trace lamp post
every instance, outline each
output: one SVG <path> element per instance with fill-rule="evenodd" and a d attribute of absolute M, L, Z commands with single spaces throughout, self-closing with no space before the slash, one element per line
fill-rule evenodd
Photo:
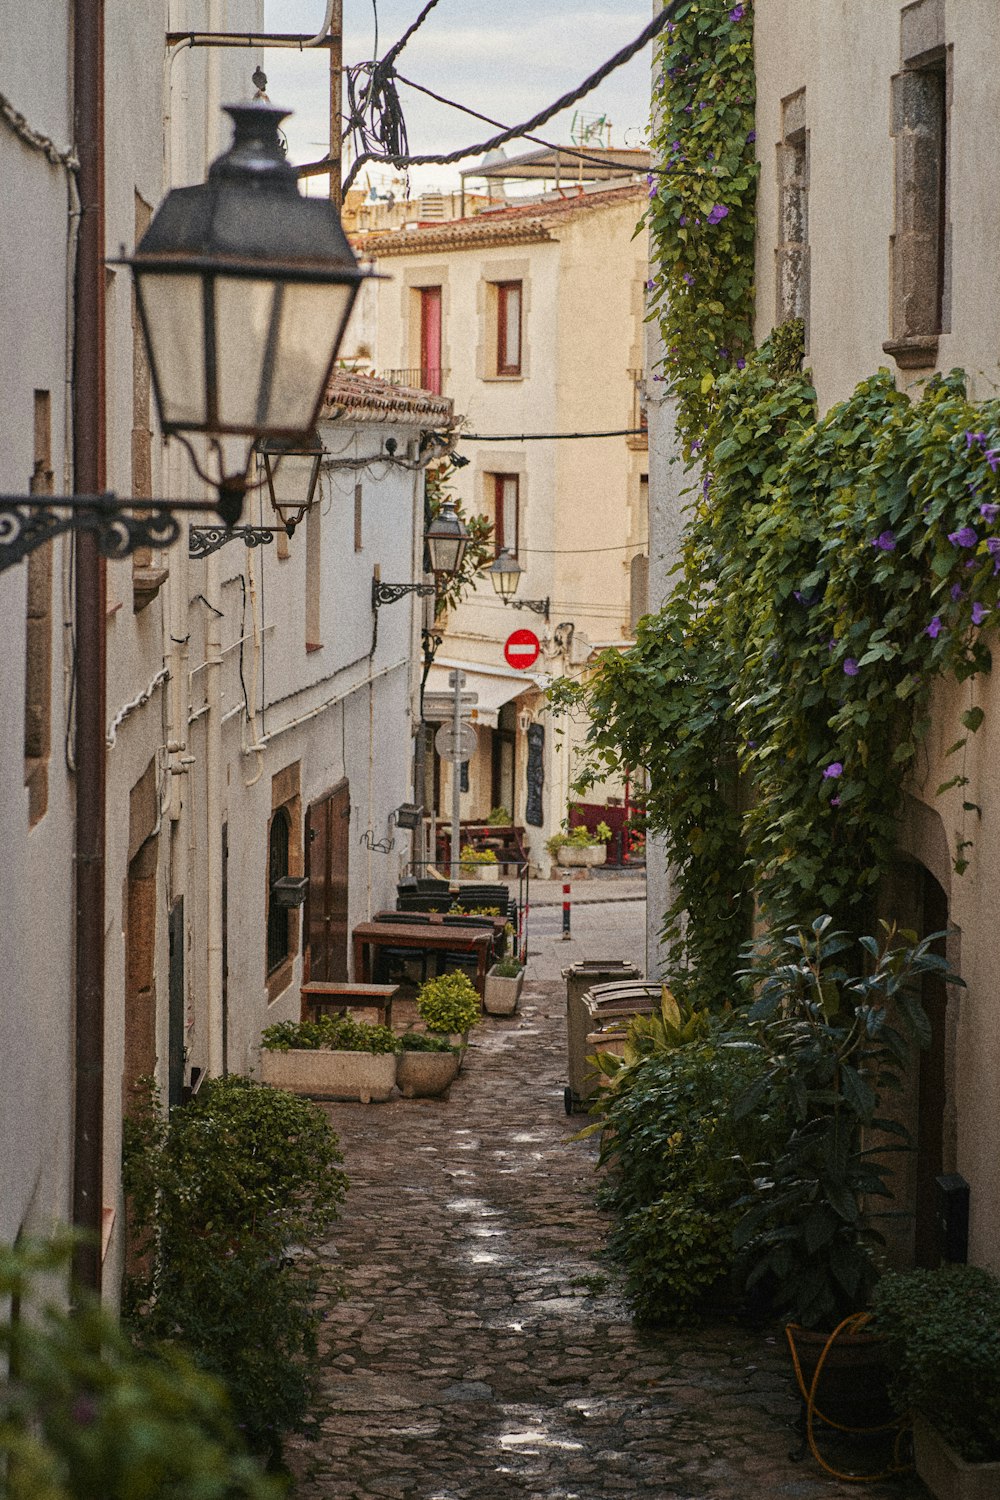
<path fill-rule="evenodd" d="M 495 590 L 505 606 L 510 605 L 517 609 L 528 609 L 549 619 L 550 600 L 547 596 L 544 600 L 519 600 L 514 597 L 518 588 L 523 571 L 517 559 L 513 557 L 508 548 L 502 547 L 494 563 L 487 569 Z"/>

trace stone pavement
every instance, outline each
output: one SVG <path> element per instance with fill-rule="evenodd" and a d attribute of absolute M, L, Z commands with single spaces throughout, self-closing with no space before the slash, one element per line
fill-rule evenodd
<path fill-rule="evenodd" d="M 600 1256 L 609 1221 L 594 1207 L 594 1143 L 568 1141 L 580 1120 L 565 1117 L 564 985 L 528 982 L 519 1015 L 477 1026 L 462 1072 L 447 1100 L 325 1105 L 342 1142 L 352 1187 L 329 1261 L 328 1292 L 341 1282 L 347 1295 L 332 1305 L 321 1338 L 329 1410 L 319 1442 L 289 1444 L 298 1500 L 592 1500 L 639 1494 L 669 1500 L 807 1500 L 860 1494 L 858 1487 L 826 1477 L 811 1460 L 789 1461 L 793 1410 L 780 1335 L 755 1333 L 728 1322 L 654 1335 L 636 1332 L 616 1291 L 613 1270 Z M 913 1500 L 924 1491 L 913 1481 L 864 1486 L 868 1500 Z"/>

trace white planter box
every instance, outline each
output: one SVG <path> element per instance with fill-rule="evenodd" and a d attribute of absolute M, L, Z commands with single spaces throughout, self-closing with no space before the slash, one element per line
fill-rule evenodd
<path fill-rule="evenodd" d="M 461 1058 L 455 1053 L 426 1052 L 405 1050 L 399 1055 L 397 1067 L 397 1084 L 405 1098 L 438 1096 L 446 1090 L 458 1075 Z"/>
<path fill-rule="evenodd" d="M 918 1416 L 914 1423 L 915 1466 L 918 1474 L 931 1492 L 940 1500 L 997 1500 L 1000 1495 L 1000 1462 L 972 1463 L 960 1457 L 944 1440 L 934 1427 Z"/>
<path fill-rule="evenodd" d="M 496 862 L 491 863 L 478 863 L 474 865 L 460 867 L 460 878 L 467 881 L 478 880 L 487 883 L 495 883 L 500 877 L 500 865 Z"/>
<path fill-rule="evenodd" d="M 483 1004 L 485 1012 L 497 1016 L 512 1015 L 516 1010 L 524 979 L 524 969 L 515 977 L 507 977 L 496 974 L 496 965 L 487 972 L 485 983 Z"/>
<path fill-rule="evenodd" d="M 604 844 L 579 846 L 562 845 L 557 848 L 557 863 L 565 867 L 590 868 L 605 864 L 607 851 Z"/>
<path fill-rule="evenodd" d="M 303 1050 L 275 1051 L 263 1049 L 261 1053 L 260 1073 L 261 1081 L 294 1093 L 322 1099 L 357 1100 L 363 1103 L 382 1102 L 389 1098 L 396 1081 L 397 1059 L 395 1053 L 375 1054 L 366 1052 L 331 1050 Z"/>

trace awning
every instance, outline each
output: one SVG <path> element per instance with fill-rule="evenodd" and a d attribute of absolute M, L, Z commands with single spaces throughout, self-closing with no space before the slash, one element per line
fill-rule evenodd
<path fill-rule="evenodd" d="M 425 690 L 425 698 L 432 693 L 449 697 L 453 694 L 448 681 L 450 672 L 458 669 L 466 674 L 464 692 L 477 694 L 478 700 L 473 721 L 491 728 L 497 728 L 499 708 L 524 693 L 535 691 L 549 679 L 547 673 L 541 681 L 537 674 L 505 668 L 491 668 L 480 663 L 474 664 L 438 658 L 431 667 Z"/>

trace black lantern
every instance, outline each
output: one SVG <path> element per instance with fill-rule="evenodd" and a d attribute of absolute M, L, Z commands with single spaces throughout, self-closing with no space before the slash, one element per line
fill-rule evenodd
<path fill-rule="evenodd" d="M 468 528 L 459 516 L 452 500 L 446 500 L 438 514 L 426 529 L 425 534 L 431 569 L 437 577 L 453 577 L 460 571 L 469 538 Z"/>
<path fill-rule="evenodd" d="M 273 508 L 284 524 L 286 532 L 290 537 L 314 501 L 325 448 L 316 434 L 304 443 L 296 443 L 270 438 L 261 439 L 256 446 L 259 460 L 263 467 L 269 496 Z"/>
<path fill-rule="evenodd" d="M 523 569 L 518 562 L 511 554 L 508 548 L 503 547 L 488 571 L 495 591 L 505 602 L 516 594 Z"/>
<path fill-rule="evenodd" d="M 130 259 L 161 427 L 165 435 L 207 435 L 224 472 L 222 439 L 244 439 L 241 474 L 222 472 L 220 491 L 241 496 L 252 440 L 264 437 L 302 443 L 312 434 L 356 292 L 364 276 L 345 237 L 336 209 L 326 199 L 301 197 L 295 172 L 281 152 L 277 127 L 287 112 L 259 102 L 225 107 L 234 122 L 234 143 L 210 167 L 207 183 L 170 191 Z"/>

